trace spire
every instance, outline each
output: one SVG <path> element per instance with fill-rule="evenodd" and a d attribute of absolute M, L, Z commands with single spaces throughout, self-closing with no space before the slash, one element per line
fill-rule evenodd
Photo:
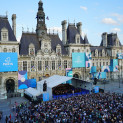
<path fill-rule="evenodd" d="M 42 10 L 43 12 L 43 4 L 42 0 L 40 0 L 38 4 L 39 5 L 38 10 Z"/>
<path fill-rule="evenodd" d="M 40 0 L 38 4 L 38 8 L 37 17 L 36 15 L 37 21 L 36 32 L 38 36 L 38 37 L 42 37 L 43 35 L 47 33 L 47 30 L 45 22 L 45 14 L 43 8 L 43 4 L 42 0 Z"/>

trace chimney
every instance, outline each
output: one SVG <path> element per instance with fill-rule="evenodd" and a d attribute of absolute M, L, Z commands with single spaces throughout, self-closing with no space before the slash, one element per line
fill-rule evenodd
<path fill-rule="evenodd" d="M 66 44 L 67 40 L 67 21 L 65 19 L 64 22 L 63 20 L 61 24 L 62 26 L 62 38 L 63 44 Z"/>
<path fill-rule="evenodd" d="M 16 38 L 16 14 L 13 14 L 12 17 L 12 28 L 15 36 Z"/>
<path fill-rule="evenodd" d="M 107 47 L 107 33 L 105 31 L 102 35 L 103 46 Z"/>
<path fill-rule="evenodd" d="M 79 22 L 76 24 L 77 28 L 77 29 L 80 35 L 82 35 L 82 24 L 83 23 Z"/>

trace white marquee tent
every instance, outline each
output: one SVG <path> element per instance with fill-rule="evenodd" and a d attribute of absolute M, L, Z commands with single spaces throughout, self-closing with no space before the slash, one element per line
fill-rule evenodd
<path fill-rule="evenodd" d="M 43 85 L 45 80 L 47 84 L 47 91 L 49 94 L 50 99 L 52 99 L 52 88 L 58 85 L 66 82 L 67 81 L 72 79 L 74 77 L 69 77 L 57 75 L 53 75 L 55 76 L 52 76 L 48 78 L 41 81 L 37 82 L 37 88 L 38 92 L 43 93 Z"/>
<path fill-rule="evenodd" d="M 39 96 L 41 94 L 40 91 L 39 91 L 35 89 L 30 87 L 30 88 L 25 89 L 25 92 L 24 93 L 34 99 L 36 99 L 36 96 Z"/>

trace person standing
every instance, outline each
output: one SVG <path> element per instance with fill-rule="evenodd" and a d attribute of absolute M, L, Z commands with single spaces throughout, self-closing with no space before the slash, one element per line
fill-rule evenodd
<path fill-rule="evenodd" d="M 8 117 L 6 115 L 6 120 L 5 118 L 6 123 L 8 122 Z"/>

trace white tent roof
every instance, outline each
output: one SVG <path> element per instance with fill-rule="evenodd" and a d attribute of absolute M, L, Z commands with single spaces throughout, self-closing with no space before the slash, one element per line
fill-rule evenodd
<path fill-rule="evenodd" d="M 55 76 L 52 76 L 48 78 L 38 82 L 39 83 L 42 85 L 43 85 L 45 80 L 46 80 L 47 86 L 48 87 L 52 88 L 67 81 L 72 79 L 74 77 L 69 77 L 57 75 L 53 75 Z"/>
<path fill-rule="evenodd" d="M 41 94 L 38 90 L 35 89 L 30 87 L 30 88 L 25 89 L 25 94 L 29 95 L 30 97 L 35 96 L 37 96 Z"/>

